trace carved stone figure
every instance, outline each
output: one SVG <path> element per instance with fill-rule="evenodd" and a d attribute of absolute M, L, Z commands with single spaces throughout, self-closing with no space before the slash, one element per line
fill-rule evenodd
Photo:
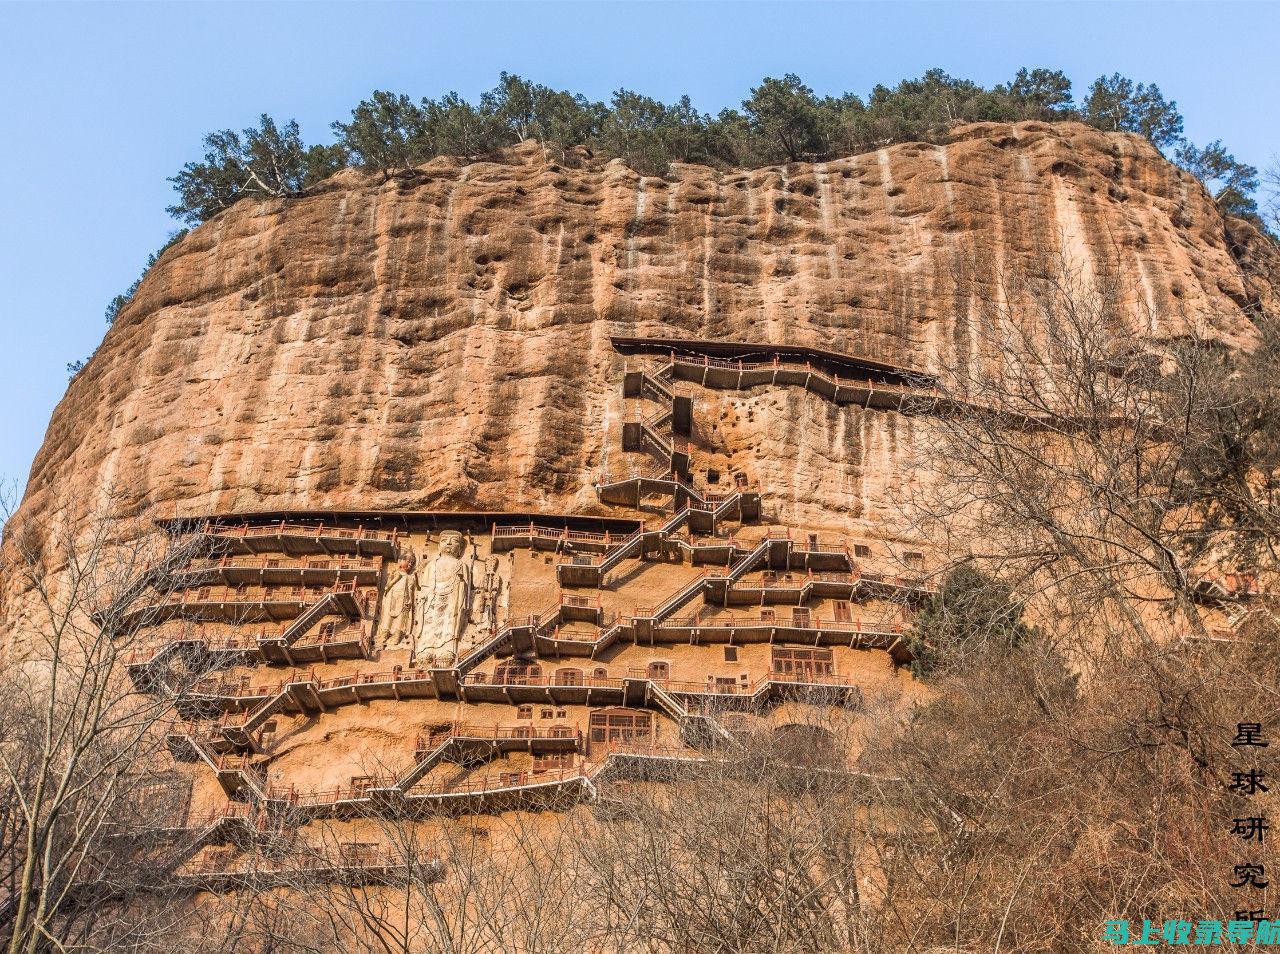
<path fill-rule="evenodd" d="M 496 627 L 498 619 L 505 618 L 509 599 L 507 581 L 502 577 L 499 558 L 494 556 L 484 560 L 475 561 L 472 571 L 472 593 L 470 622 L 484 630 L 491 631 Z"/>
<path fill-rule="evenodd" d="M 413 632 L 418 598 L 418 580 L 415 572 L 416 557 L 412 550 L 406 548 L 402 553 L 395 575 L 386 589 L 383 600 L 383 612 L 380 630 L 381 646 L 386 649 L 396 649 L 407 645 Z"/>
<path fill-rule="evenodd" d="M 465 558 L 466 540 L 458 531 L 444 531 L 441 536 L 437 555 L 427 566 L 420 581 L 418 609 L 419 623 L 413 658 L 414 665 L 443 668 L 452 665 L 458 656 L 459 640 L 468 621 L 471 604 L 472 578 L 471 561 Z"/>

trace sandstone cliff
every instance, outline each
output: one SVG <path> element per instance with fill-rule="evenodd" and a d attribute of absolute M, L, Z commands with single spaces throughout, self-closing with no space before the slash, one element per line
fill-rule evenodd
<path fill-rule="evenodd" d="M 617 161 L 556 163 L 531 143 L 499 163 L 430 162 L 416 179 L 384 181 L 348 170 L 304 200 L 243 203 L 197 229 L 163 256 L 58 407 L 31 472 L 24 508 L 31 514 L 74 514 L 112 486 L 140 516 L 280 509 L 443 509 L 602 512 L 591 485 L 606 455 L 618 455 L 621 358 L 610 346 L 610 335 L 691 337 L 808 345 L 930 371 L 972 348 L 971 295 L 992 293 L 997 271 L 1049 247 L 1088 269 L 1117 268 L 1134 277 L 1134 305 L 1209 322 L 1224 339 L 1243 341 L 1250 327 L 1241 309 L 1250 295 L 1218 214 L 1201 186 L 1136 136 L 1104 134 L 1080 125 L 1025 124 L 964 126 L 948 145 L 905 144 L 838 161 L 727 173 L 681 165 L 668 178 L 640 177 Z M 902 480 L 900 449 L 911 440 L 912 422 L 895 414 L 835 406 L 798 389 L 726 396 L 698 412 L 703 446 L 750 469 L 779 518 L 873 531 L 888 493 Z M 953 275 L 969 259 L 980 262 L 976 284 L 959 289 Z"/>

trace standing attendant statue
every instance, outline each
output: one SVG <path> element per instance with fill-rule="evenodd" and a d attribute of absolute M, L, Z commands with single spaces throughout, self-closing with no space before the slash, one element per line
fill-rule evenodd
<path fill-rule="evenodd" d="M 458 656 L 459 640 L 468 621 L 471 603 L 472 583 L 471 562 L 465 558 L 466 540 L 458 531 L 444 531 L 441 536 L 437 555 L 426 567 L 420 582 L 418 601 L 419 627 L 412 660 L 413 665 L 440 668 L 452 666 Z"/>
<path fill-rule="evenodd" d="M 416 556 L 411 549 L 406 548 L 402 553 L 395 576 L 386 589 L 383 600 L 383 614 L 380 637 L 383 649 L 396 649 L 405 647 L 409 642 L 414 629 L 418 597 L 418 580 L 415 572 Z"/>

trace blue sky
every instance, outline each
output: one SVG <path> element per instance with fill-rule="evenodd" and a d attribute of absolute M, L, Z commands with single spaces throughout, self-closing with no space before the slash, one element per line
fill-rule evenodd
<path fill-rule="evenodd" d="M 470 98 L 494 84 L 501 69 L 601 99 L 623 86 L 669 100 L 687 92 L 704 112 L 736 105 L 761 76 L 797 72 L 821 94 L 867 90 L 938 67 L 989 85 L 1007 79 L 1022 65 L 1063 69 L 1081 93 L 1096 76 L 1114 71 L 1157 84 L 1182 108 L 1188 136 L 1199 143 L 1221 137 L 1242 160 L 1263 166 L 1280 151 L 1279 4 L 786 4 L 728 3 L 464 4 L 0 4 L 0 213 L 0 340 L 4 343 L 0 384 L 0 478 L 24 483 L 54 406 L 66 388 L 65 363 L 89 355 L 104 333 L 103 310 L 138 275 L 148 256 L 176 227 L 163 210 L 173 200 L 166 178 L 201 152 L 200 140 L 209 129 L 250 125 L 261 111 L 298 120 L 307 139 L 328 141 L 328 125 L 376 87 L 433 97 L 452 88 Z"/>

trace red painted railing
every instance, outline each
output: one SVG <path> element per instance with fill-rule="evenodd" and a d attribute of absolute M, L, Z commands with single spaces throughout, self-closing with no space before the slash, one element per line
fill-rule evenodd
<path fill-rule="evenodd" d="M 788 673 L 777 671 L 770 671 L 752 683 L 736 682 L 717 683 L 712 678 L 702 682 L 687 680 L 651 680 L 656 684 L 670 691 L 683 694 L 745 696 L 754 695 L 769 683 L 778 682 L 824 685 L 841 688 L 858 688 L 854 677 L 836 673 L 826 674 Z"/>
<path fill-rule="evenodd" d="M 342 558 L 337 557 L 323 558 L 283 559 L 277 556 L 249 556 L 228 554 L 221 557 L 192 561 L 182 572 L 192 572 L 226 568 L 251 570 L 276 569 L 292 571 L 321 570 L 378 570 L 382 564 L 379 558 L 352 557 Z"/>
<path fill-rule="evenodd" d="M 254 806 L 247 802 L 233 802 L 228 800 L 224 805 L 209 811 L 187 816 L 184 828 L 200 830 L 223 820 L 239 818 L 248 818 L 252 813 Z"/>
<path fill-rule="evenodd" d="M 546 674 L 512 671 L 507 671 L 500 675 L 480 672 L 466 674 L 462 681 L 463 685 L 472 686 L 516 686 L 574 688 L 580 687 L 621 689 L 625 683 L 622 679 L 581 675 L 573 682 L 559 682 L 557 673 Z"/>
<path fill-rule="evenodd" d="M 539 726 L 535 724 L 497 725 L 486 726 L 458 722 L 432 732 L 420 734 L 415 743 L 415 750 L 420 753 L 433 750 L 452 738 L 471 740 L 521 740 L 575 740 L 581 748 L 582 732 L 573 726 Z"/>
<path fill-rule="evenodd" d="M 607 531 L 603 532 L 581 531 L 539 526 L 531 523 L 526 526 L 508 526 L 491 525 L 491 533 L 494 538 L 532 538 L 559 541 L 608 544 L 618 541 L 623 536 Z"/>
<path fill-rule="evenodd" d="M 287 626 L 282 625 L 273 627 L 262 627 L 242 636 L 229 636 L 207 640 L 191 636 L 171 641 L 198 644 L 199 652 L 211 655 L 223 653 L 256 652 L 262 642 L 275 642 L 282 638 Z M 367 653 L 371 649 L 372 637 L 365 623 L 354 620 L 346 620 L 336 627 L 328 628 L 323 624 L 315 633 L 303 636 L 290 645 L 301 648 L 349 643 L 355 642 L 363 646 Z M 169 644 L 163 643 L 150 648 L 131 650 L 125 661 L 125 666 L 144 665 L 155 659 Z"/>
<path fill-rule="evenodd" d="M 216 523 L 207 523 L 204 527 L 205 533 L 223 536 L 251 537 L 280 536 L 284 535 L 379 541 L 395 541 L 398 532 L 371 530 L 363 527 L 351 528 L 328 526 L 322 523 L 312 524 L 282 522 L 259 525 Z"/>
<path fill-rule="evenodd" d="M 360 594 L 367 598 L 372 590 L 358 589 L 355 579 L 338 582 L 330 586 L 249 585 L 240 587 L 215 585 L 187 588 L 166 594 L 156 605 L 226 603 L 249 603 L 286 602 L 290 603 L 315 602 L 333 593 Z"/>
<path fill-rule="evenodd" d="M 695 627 L 703 629 L 756 628 L 796 628 L 846 633 L 863 633 L 881 635 L 901 635 L 906 629 L 903 624 L 886 624 L 873 621 L 837 621 L 814 616 L 797 619 L 793 616 L 755 617 L 701 611 L 684 616 L 671 618 L 659 624 L 659 628 L 684 628 Z"/>

